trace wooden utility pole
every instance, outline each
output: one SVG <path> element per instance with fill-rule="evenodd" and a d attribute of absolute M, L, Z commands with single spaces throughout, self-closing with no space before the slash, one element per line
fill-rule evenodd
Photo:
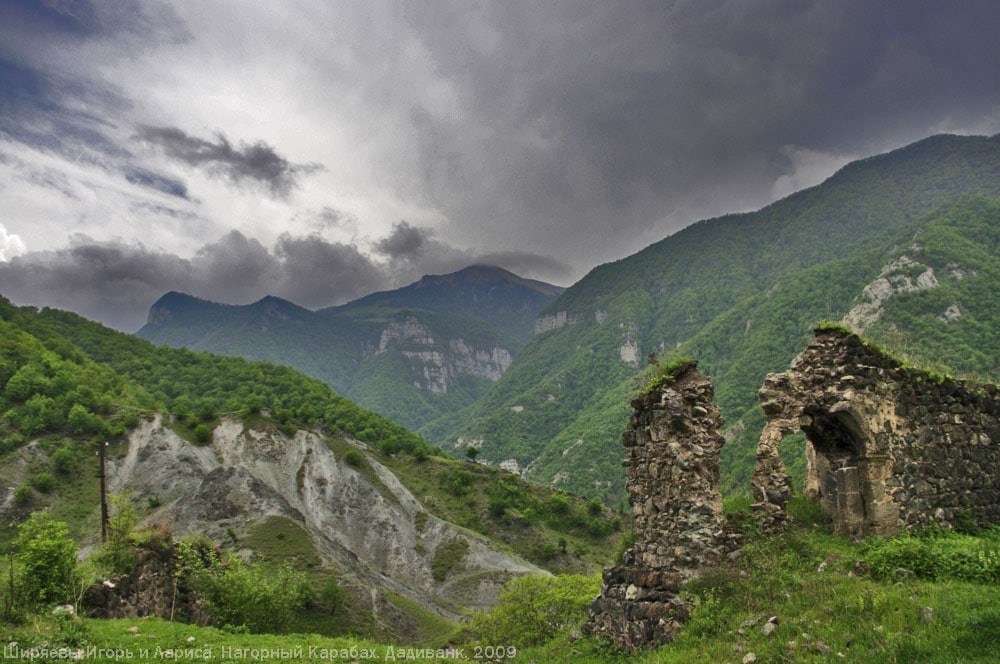
<path fill-rule="evenodd" d="M 108 509 L 107 500 L 106 477 L 106 449 L 108 442 L 99 443 L 99 464 L 100 468 L 99 473 L 100 482 L 101 516 L 101 534 L 102 544 L 107 542 Z"/>

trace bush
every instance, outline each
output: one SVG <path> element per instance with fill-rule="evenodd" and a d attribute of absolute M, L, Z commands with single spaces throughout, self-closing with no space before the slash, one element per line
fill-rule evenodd
<path fill-rule="evenodd" d="M 30 480 L 31 486 L 42 493 L 50 493 L 55 487 L 56 481 L 54 476 L 49 471 L 40 471 L 32 476 Z"/>
<path fill-rule="evenodd" d="M 18 528 L 17 559 L 22 569 L 22 587 L 25 598 L 30 605 L 65 602 L 71 599 L 77 552 L 76 545 L 69 536 L 69 527 L 64 523 L 52 520 L 47 513 L 35 512 Z"/>
<path fill-rule="evenodd" d="M 600 591 L 600 575 L 587 576 L 575 575 L 543 576 L 530 575 L 516 578 L 504 584 L 498 603 L 490 613 L 477 613 L 470 623 L 469 630 L 483 643 L 500 643 L 522 647 L 541 645 L 563 631 L 571 628 L 586 618 L 586 611 L 592 600 Z"/>
<path fill-rule="evenodd" d="M 23 484 L 17 488 L 14 493 L 14 502 L 19 507 L 26 507 L 31 503 L 33 495 L 31 487 L 27 484 Z"/>
<path fill-rule="evenodd" d="M 212 437 L 212 429 L 205 424 L 199 424 L 194 428 L 193 433 L 195 440 L 200 444 L 205 444 L 211 441 Z"/>
<path fill-rule="evenodd" d="M 107 572 L 114 575 L 127 575 L 133 573 L 135 566 L 135 549 L 130 539 L 133 530 L 139 519 L 131 493 L 126 493 L 119 495 L 110 495 L 111 513 L 108 520 L 107 533 L 108 537 L 107 542 L 98 555 L 99 562 L 104 566 Z"/>
<path fill-rule="evenodd" d="M 296 614 L 315 599 L 313 590 L 305 575 L 296 571 L 289 565 L 271 566 L 246 564 L 238 556 L 230 556 L 223 562 L 212 565 L 197 573 L 194 583 L 195 587 L 208 601 L 213 618 L 220 624 L 245 628 L 251 632 L 262 633 L 284 632 L 295 625 Z"/>
<path fill-rule="evenodd" d="M 346 452 L 344 459 L 347 464 L 354 468 L 360 468 L 364 463 L 364 457 L 361 452 L 355 449 L 351 449 Z"/>
<path fill-rule="evenodd" d="M 71 473 L 75 464 L 75 455 L 71 447 L 68 445 L 62 447 L 53 454 L 52 459 L 52 464 L 57 473 L 63 475 L 67 475 Z"/>
<path fill-rule="evenodd" d="M 911 575 L 930 580 L 956 579 L 987 583 L 1000 581 L 1000 539 L 988 536 L 979 537 L 934 529 L 914 534 L 908 533 L 891 539 L 874 541 L 866 544 L 864 552 L 865 559 L 874 577 L 893 580 Z"/>

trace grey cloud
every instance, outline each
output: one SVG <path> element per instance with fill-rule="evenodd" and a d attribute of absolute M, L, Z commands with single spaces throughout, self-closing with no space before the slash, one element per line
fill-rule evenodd
<path fill-rule="evenodd" d="M 376 251 L 387 256 L 391 259 L 410 259 L 420 255 L 422 249 L 426 248 L 428 242 L 432 234 L 429 230 L 415 227 L 404 221 L 399 221 L 394 224 L 390 235 L 376 243 L 375 247 Z"/>
<path fill-rule="evenodd" d="M 996 112 L 1000 99 L 996 76 L 1000 61 L 994 38 L 1000 25 L 1000 6 L 994 2 L 952 3 L 886 3 L 764 0 L 756 1 L 613 3 L 602 2 L 486 3 L 473 6 L 460 0 L 408 7 L 407 20 L 432 57 L 435 71 L 450 83 L 461 106 L 461 114 L 437 114 L 433 107 L 416 107 L 411 114 L 425 167 L 425 188 L 451 219 L 476 220 L 464 226 L 463 241 L 485 240 L 515 247 L 514 237 L 536 245 L 562 248 L 562 254 L 609 257 L 648 244 L 658 227 L 661 236 L 702 216 L 765 205 L 777 179 L 790 174 L 780 148 L 790 145 L 841 154 L 871 154 L 924 136 L 946 117 L 959 126 Z"/>
<path fill-rule="evenodd" d="M 126 180 L 132 183 L 141 185 L 169 195 L 184 199 L 188 198 L 187 186 L 179 180 L 139 167 L 133 167 L 126 170 L 125 175 Z"/>
<path fill-rule="evenodd" d="M 548 274 L 565 274 L 566 267 L 551 259 L 526 253 L 474 254 L 428 239 L 423 245 L 426 253 L 383 264 L 374 262 L 356 246 L 328 241 L 317 235 L 298 237 L 282 234 L 271 249 L 235 230 L 204 246 L 190 259 L 120 241 L 98 241 L 83 235 L 72 236 L 69 246 L 60 250 L 24 253 L 0 264 L 0 293 L 18 303 L 67 309 L 122 330 L 134 331 L 143 324 L 150 305 L 166 291 L 175 290 L 220 302 L 246 304 L 272 293 L 311 309 L 344 303 L 375 291 L 404 286 L 424 275 L 452 272 L 473 263 L 492 262 L 527 277 L 548 278 Z M 428 232 L 406 226 L 411 231 Z"/>
<path fill-rule="evenodd" d="M 275 255 L 281 259 L 284 270 L 284 281 L 277 293 L 301 305 L 312 308 L 318 308 L 355 299 L 371 292 L 390 287 L 393 277 L 374 265 L 370 259 L 359 251 L 357 247 L 341 243 L 331 243 L 317 236 L 293 237 L 286 233 L 279 237 L 275 247 Z"/>
<path fill-rule="evenodd" d="M 234 145 L 222 134 L 218 134 L 214 142 L 192 136 L 180 129 L 172 127 L 160 127 L 143 125 L 139 127 L 137 135 L 140 139 L 161 148 L 168 157 L 192 166 L 205 168 L 208 172 L 225 178 L 235 184 L 253 183 L 262 186 L 274 196 L 285 197 L 295 188 L 299 177 L 323 168 L 318 164 L 294 164 L 278 154 L 276 150 L 262 141 Z"/>

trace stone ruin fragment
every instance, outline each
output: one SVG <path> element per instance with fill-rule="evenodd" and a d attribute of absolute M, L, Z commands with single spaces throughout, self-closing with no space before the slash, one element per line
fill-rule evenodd
<path fill-rule="evenodd" d="M 633 412 L 629 429 L 622 435 L 626 451 L 627 489 L 634 514 L 636 544 L 624 553 L 622 563 L 604 571 L 602 593 L 592 604 L 586 631 L 594 636 L 605 637 L 628 650 L 673 640 L 690 608 L 677 597 L 680 585 L 704 568 L 717 565 L 731 545 L 724 532 L 719 472 L 720 453 L 724 440 L 719 431 L 723 421 L 718 408 L 712 403 L 713 389 L 709 380 L 697 371 L 694 361 L 674 370 L 671 384 L 632 400 Z"/>
<path fill-rule="evenodd" d="M 806 434 L 808 465 L 804 491 L 817 496 L 838 532 L 855 537 L 896 534 L 905 529 L 935 524 L 948 528 L 962 522 L 982 525 L 1000 522 L 1000 402 L 996 385 L 977 385 L 905 368 L 897 361 L 843 329 L 817 329 L 815 338 L 787 372 L 768 375 L 758 395 L 767 421 L 757 452 L 757 464 L 752 480 L 756 508 L 770 527 L 780 526 L 786 518 L 785 507 L 791 495 L 787 473 L 778 454 L 778 445 L 787 434 L 800 430 Z"/>
<path fill-rule="evenodd" d="M 944 526 L 1000 523 L 1000 400 L 996 385 L 975 385 L 910 369 L 843 329 L 819 328 L 810 345 L 785 373 L 768 375 L 758 395 L 766 418 L 752 481 L 756 510 L 770 529 L 783 526 L 792 490 L 778 447 L 789 433 L 804 431 L 808 464 L 804 491 L 817 497 L 838 531 L 854 537 L 895 534 L 904 529 L 933 524 Z M 689 362 L 673 371 L 666 384 L 633 400 L 630 427 L 622 436 L 626 452 L 627 489 L 634 514 L 636 541 L 619 564 L 604 571 L 601 595 L 593 601 L 585 631 L 631 651 L 673 640 L 691 609 L 678 596 L 682 583 L 716 565 L 738 548 L 738 537 L 724 528 L 719 473 L 722 417 L 713 402 L 712 383 Z"/>

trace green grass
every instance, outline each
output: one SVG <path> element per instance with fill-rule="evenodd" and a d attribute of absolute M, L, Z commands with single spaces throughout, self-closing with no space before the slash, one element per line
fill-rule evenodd
<path fill-rule="evenodd" d="M 429 457 L 421 461 L 402 455 L 391 457 L 380 455 L 378 460 L 394 472 L 431 514 L 490 538 L 497 548 L 524 558 L 554 573 L 592 573 L 611 563 L 619 540 L 630 527 L 629 520 L 603 506 L 597 514 L 591 514 L 592 507 L 581 497 L 556 492 L 553 488 L 529 482 L 492 466 L 440 457 Z M 557 500 L 564 512 L 556 513 L 550 510 L 552 500 Z"/>
<path fill-rule="evenodd" d="M 255 557 L 262 560 L 288 562 L 298 569 L 303 570 L 318 568 L 321 564 L 320 557 L 311 538 L 306 530 L 297 523 L 286 517 L 272 515 L 252 525 L 244 536 L 238 538 L 235 547 L 239 549 L 247 547 L 253 550 Z"/>
<path fill-rule="evenodd" d="M 565 634 L 540 648 L 522 651 L 520 658 L 542 662 L 571 661 L 580 664 L 614 661 L 672 663 L 741 661 L 746 653 L 755 652 L 758 662 L 864 662 L 868 664 L 904 662 L 994 662 L 1000 643 L 1000 585 L 950 580 L 934 582 L 911 578 L 900 582 L 851 573 L 866 550 L 811 523 L 777 536 L 757 539 L 746 546 L 742 561 L 689 583 L 683 593 L 697 607 L 676 642 L 629 657 L 591 639 L 572 640 Z M 761 628 L 769 616 L 778 616 L 778 630 L 766 637 Z"/>
<path fill-rule="evenodd" d="M 520 649 L 513 662 L 629 663 L 738 662 L 752 651 L 760 662 L 862 662 L 872 664 L 903 662 L 994 662 L 1000 645 L 1000 585 L 953 579 L 931 580 L 909 575 L 900 579 L 856 573 L 858 562 L 867 559 L 874 547 L 892 548 L 907 537 L 857 544 L 829 532 L 811 501 L 796 500 L 796 526 L 779 535 L 749 537 L 740 559 L 686 584 L 682 596 L 695 607 L 676 642 L 628 656 L 595 639 L 571 637 L 571 632 L 587 618 L 582 608 L 576 621 L 542 646 Z M 413 639 L 410 646 L 381 645 L 361 637 L 329 638 L 311 635 L 253 635 L 167 622 L 158 618 L 110 621 L 90 619 L 61 624 L 48 615 L 37 616 L 20 625 L 0 627 L 0 638 L 24 648 L 42 645 L 123 649 L 137 653 L 139 648 L 183 649 L 202 648 L 200 660 L 211 647 L 213 660 L 222 659 L 222 649 L 272 649 L 292 654 L 301 647 L 301 657 L 288 657 L 283 661 L 309 661 L 308 647 L 355 649 L 356 656 L 344 655 L 345 661 L 364 661 L 359 648 L 384 661 L 389 648 L 398 659 L 398 648 L 438 648 L 456 642 L 473 658 L 475 645 L 462 643 L 451 622 L 395 594 L 387 593 L 384 598 L 412 622 Z M 933 542 L 954 541 L 967 548 L 996 545 L 996 529 L 975 535 L 938 534 L 917 536 Z M 761 628 L 770 616 L 777 616 L 777 631 L 768 637 Z M 744 505 L 732 501 L 726 508 L 730 515 L 744 511 Z M 950 555 L 946 547 L 935 555 Z"/>

